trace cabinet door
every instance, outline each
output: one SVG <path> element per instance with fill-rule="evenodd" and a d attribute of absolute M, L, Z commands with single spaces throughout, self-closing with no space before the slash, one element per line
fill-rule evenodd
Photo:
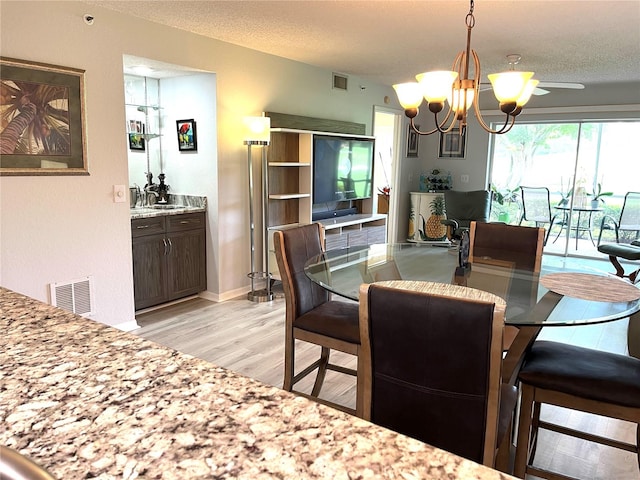
<path fill-rule="evenodd" d="M 132 239 L 133 261 L 133 272 L 135 307 L 136 310 L 162 303 L 166 301 L 166 253 L 168 249 L 164 235 L 150 235 L 137 237 Z"/>
<path fill-rule="evenodd" d="M 167 267 L 167 283 L 169 300 L 171 300 L 198 293 L 206 289 L 206 257 L 205 234 L 204 229 L 197 229 L 167 234 L 167 239 L 169 243 L 169 251 Z"/>

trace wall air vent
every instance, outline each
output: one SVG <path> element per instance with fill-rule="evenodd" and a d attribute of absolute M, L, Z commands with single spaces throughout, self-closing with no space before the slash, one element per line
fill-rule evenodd
<path fill-rule="evenodd" d="M 85 317 L 91 317 L 93 314 L 93 291 L 92 276 L 64 283 L 60 283 L 50 284 L 50 292 L 52 305 Z"/>
<path fill-rule="evenodd" d="M 348 77 L 344 75 L 333 73 L 333 89 L 347 91 L 348 87 Z"/>

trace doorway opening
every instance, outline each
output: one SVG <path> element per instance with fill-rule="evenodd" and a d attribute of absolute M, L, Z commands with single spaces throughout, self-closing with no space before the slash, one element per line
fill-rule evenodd
<path fill-rule="evenodd" d="M 397 234 L 398 189 L 393 188 L 396 183 L 399 160 L 398 152 L 400 151 L 401 114 L 396 110 L 375 106 L 374 111 L 373 134 L 376 140 L 375 151 L 374 184 L 374 212 L 387 214 L 387 242 L 395 241 Z"/>

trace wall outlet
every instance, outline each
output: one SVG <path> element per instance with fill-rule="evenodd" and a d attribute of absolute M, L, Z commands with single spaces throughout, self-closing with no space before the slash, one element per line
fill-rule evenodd
<path fill-rule="evenodd" d="M 469 175 L 465 174 L 461 175 L 461 183 L 469 183 Z"/>

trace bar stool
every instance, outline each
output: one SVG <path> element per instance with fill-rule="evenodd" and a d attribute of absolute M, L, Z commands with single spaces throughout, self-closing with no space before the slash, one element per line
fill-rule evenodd
<path fill-rule="evenodd" d="M 640 424 L 640 360 L 632 357 L 549 341 L 536 341 L 532 347 L 519 374 L 521 401 L 514 475 L 521 478 L 528 474 L 552 480 L 574 478 L 532 466 L 536 448 L 538 428 L 549 430 L 636 453 L 640 469 L 640 426 L 637 426 L 637 439 L 635 445 L 557 425 L 540 420 L 540 404 L 549 404 Z"/>

